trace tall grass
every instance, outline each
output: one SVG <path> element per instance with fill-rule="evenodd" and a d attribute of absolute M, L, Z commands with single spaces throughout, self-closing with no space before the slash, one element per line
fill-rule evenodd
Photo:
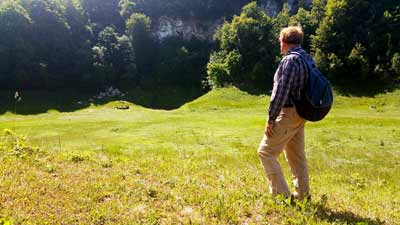
<path fill-rule="evenodd" d="M 118 101 L 71 112 L 52 112 L 35 115 L 18 116 L 7 114 L 0 117 L 0 130 L 11 128 L 15 119 L 18 133 L 26 135 L 24 146 L 40 149 L 22 157 L 12 154 L 15 144 L 6 134 L 1 135 L 0 162 L 0 223 L 25 224 L 354 224 L 400 224 L 400 199 L 398 195 L 400 148 L 400 91 L 368 98 L 336 96 L 335 106 L 327 118 L 320 123 L 306 123 L 306 150 L 310 166 L 311 184 L 313 199 L 311 204 L 301 203 L 293 207 L 276 204 L 268 193 L 268 187 L 256 151 L 263 132 L 269 96 L 253 96 L 233 88 L 224 88 L 213 91 L 173 111 L 153 110 L 129 103 L 130 110 L 117 110 Z M 280 158 L 286 177 L 290 180 L 290 172 L 284 159 Z"/>

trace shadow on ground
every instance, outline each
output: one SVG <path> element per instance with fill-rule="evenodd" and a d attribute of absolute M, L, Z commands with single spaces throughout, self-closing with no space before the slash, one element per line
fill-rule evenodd
<path fill-rule="evenodd" d="M 362 81 L 358 82 L 346 83 L 342 82 L 342 83 L 338 82 L 334 83 L 334 89 L 341 95 L 347 96 L 364 97 L 373 97 L 377 95 L 378 94 L 395 91 L 393 90 L 400 88 L 400 85 L 394 81 L 389 83 L 377 80 L 371 80 L 367 82 L 366 81 L 362 82 Z"/>
<path fill-rule="evenodd" d="M 356 81 L 351 82 L 347 81 L 337 82 L 332 82 L 333 89 L 339 94 L 344 96 L 363 97 L 373 97 L 379 94 L 393 91 L 400 88 L 400 83 L 395 81 L 391 82 L 384 82 L 376 79 L 374 80 L 364 81 L 354 82 Z M 252 95 L 271 95 L 272 91 L 272 86 L 273 82 L 271 80 L 269 84 L 262 84 L 257 86 L 241 85 L 236 85 L 240 90 L 248 93 Z"/>
<path fill-rule="evenodd" d="M 100 99 L 97 97 L 101 90 L 95 91 L 68 89 L 53 91 L 24 91 L 20 92 L 22 100 L 16 104 L 14 97 L 15 91 L 0 91 L 0 115 L 7 112 L 11 112 L 23 115 L 46 113 L 50 110 L 55 110 L 61 112 L 71 112 L 88 107 L 91 105 L 103 105 L 112 101 L 124 100 L 143 107 L 152 109 L 171 110 L 176 109 L 187 103 L 192 101 L 206 93 L 208 91 L 198 88 L 166 87 L 143 88 L 138 88 L 121 91 L 126 95 L 123 97 L 108 97 Z M 338 94 L 346 96 L 368 97 L 372 97 L 378 94 L 392 91 L 399 88 L 399 84 L 394 83 L 390 84 L 385 84 L 377 82 L 373 82 L 368 84 L 361 83 L 357 84 L 335 84 L 334 87 Z M 258 87 L 242 85 L 236 86 L 241 90 L 253 95 L 270 95 L 272 90 L 271 85 L 262 85 Z"/>
<path fill-rule="evenodd" d="M 331 223 L 357 224 L 364 225 L 381 225 L 385 224 L 385 221 L 382 221 L 378 219 L 365 218 L 348 211 L 336 211 L 331 209 L 326 206 L 327 204 L 327 198 L 324 194 L 324 196 L 322 196 L 320 201 L 317 202 L 314 206 L 316 210 L 316 215 L 320 220 L 327 221 Z"/>
<path fill-rule="evenodd" d="M 154 109 L 169 110 L 177 109 L 188 102 L 192 101 L 205 93 L 203 90 L 193 88 L 191 89 L 176 87 L 165 87 L 156 89 L 146 90 L 139 88 L 127 90 L 120 90 L 126 95 L 118 97 L 113 97 L 97 98 L 97 97 L 101 91 L 86 91 L 70 89 L 66 89 L 54 91 L 20 91 L 21 101 L 17 102 L 15 100 L 15 91 L 0 91 L 0 115 L 9 112 L 16 113 L 22 115 L 28 115 L 44 113 L 48 112 L 50 110 L 55 110 L 61 112 L 71 112 L 85 108 L 91 105 L 103 105 L 109 102 L 121 100 L 133 103 L 134 104 L 148 108 Z"/>

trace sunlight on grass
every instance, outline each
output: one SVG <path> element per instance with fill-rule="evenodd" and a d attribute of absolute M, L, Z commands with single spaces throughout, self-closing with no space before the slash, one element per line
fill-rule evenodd
<path fill-rule="evenodd" d="M 99 106 L 93 106 L 72 112 L 53 112 L 34 115 L 12 115 L 8 113 L 0 116 L 0 130 L 15 127 L 16 134 L 2 134 L 0 144 L 0 224 L 107 224 L 396 224 L 400 223 L 400 199 L 398 194 L 400 162 L 400 91 L 380 95 L 373 98 L 337 96 L 333 111 L 324 121 L 317 123 L 308 123 L 306 127 L 306 149 L 309 161 L 313 199 L 312 204 L 300 204 L 296 207 L 288 207 L 274 203 L 269 195 L 266 180 L 256 153 L 257 146 L 262 136 L 268 103 L 268 96 L 253 96 L 233 88 L 223 88 L 211 92 L 173 111 L 147 109 L 129 102 L 129 110 L 117 110 L 118 101 Z M 287 178 L 291 177 L 283 156 L 281 162 Z M 28 139 L 21 140 L 20 134 L 26 135 Z"/>

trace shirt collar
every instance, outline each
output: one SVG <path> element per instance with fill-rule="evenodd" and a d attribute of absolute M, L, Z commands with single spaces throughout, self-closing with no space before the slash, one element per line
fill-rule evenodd
<path fill-rule="evenodd" d="M 292 52 L 297 52 L 301 51 L 302 47 L 301 49 L 301 46 L 297 46 L 299 47 L 296 47 L 289 49 L 288 54 Z"/>

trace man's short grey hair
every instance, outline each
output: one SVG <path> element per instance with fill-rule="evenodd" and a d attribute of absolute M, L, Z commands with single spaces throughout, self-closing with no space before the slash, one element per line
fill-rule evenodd
<path fill-rule="evenodd" d="M 282 30 L 280 34 L 280 41 L 281 41 L 288 44 L 302 45 L 304 38 L 304 33 L 301 27 L 299 26 L 290 26 L 283 29 Z"/>

